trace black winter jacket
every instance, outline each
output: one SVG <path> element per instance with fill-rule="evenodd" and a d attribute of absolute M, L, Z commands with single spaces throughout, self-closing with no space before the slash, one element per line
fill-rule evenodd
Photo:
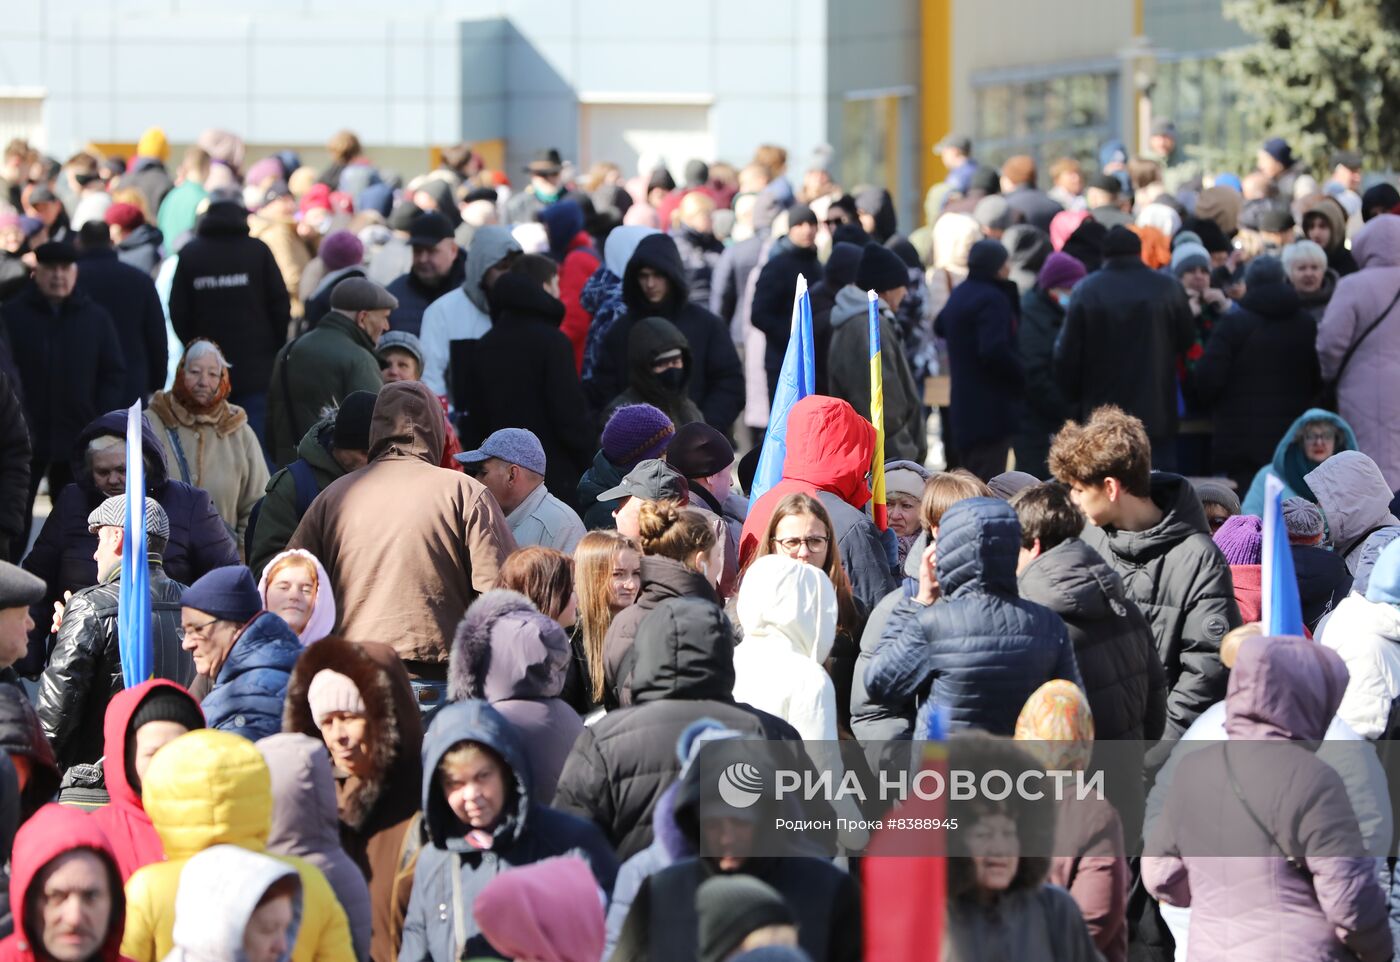
<path fill-rule="evenodd" d="M 749 857 L 738 872 L 763 880 L 782 896 L 798 927 L 798 944 L 813 962 L 857 962 L 861 959 L 862 927 L 860 888 L 853 877 L 824 858 L 794 855 L 777 857 Z M 696 962 L 698 958 L 699 923 L 695 897 L 702 882 L 721 873 L 712 859 L 693 856 L 678 860 L 642 880 L 626 918 L 611 962 Z M 700 827 L 702 800 L 709 798 L 700 782 L 710 765 L 693 764 L 676 791 L 674 823 L 691 853 L 702 849 Z"/>
<path fill-rule="evenodd" d="M 642 556 L 640 566 L 640 586 L 635 603 L 619 612 L 608 628 L 603 647 L 605 684 L 603 699 L 607 710 L 633 705 L 633 678 L 638 655 L 635 643 L 640 625 L 650 613 L 668 599 L 685 597 L 700 599 L 719 605 L 720 600 L 714 589 L 703 575 L 672 559 L 658 556 Z"/>
<path fill-rule="evenodd" d="M 636 640 L 638 656 L 633 678 L 634 707 L 611 710 L 579 736 L 561 774 L 554 801 L 555 807 L 587 818 L 598 825 L 623 861 L 648 846 L 652 839 L 652 813 L 660 796 L 678 774 L 677 739 L 692 722 L 709 717 L 732 729 L 764 739 L 800 741 L 798 734 L 786 721 L 732 699 L 734 632 L 722 610 L 711 602 L 693 598 L 677 598 L 664 601 L 639 627 Z"/>
<path fill-rule="evenodd" d="M 676 428 L 704 420 L 704 413 L 688 395 L 687 386 L 693 380 L 695 363 L 693 353 L 683 333 L 672 323 L 661 317 L 644 317 L 629 325 L 626 389 L 612 399 L 603 410 L 599 420 L 600 431 L 618 407 L 644 403 L 652 405 L 666 414 Z M 683 377 L 675 388 L 666 385 L 654 371 L 656 360 L 661 354 L 680 350 L 684 362 Z"/>
<path fill-rule="evenodd" d="M 17 552 L 25 546 L 31 528 L 28 511 L 28 486 L 30 475 L 31 444 L 23 408 L 17 391 L 18 386 L 0 364 L 0 560 L 12 560 L 11 549 Z M 6 349 L 0 342 L 0 354 Z"/>
<path fill-rule="evenodd" d="M 462 286 L 465 280 L 466 250 L 460 250 L 447 275 L 440 284 L 432 287 L 425 285 L 410 271 L 391 281 L 387 286 L 387 290 L 398 299 L 398 306 L 390 314 L 389 322 L 391 330 L 403 330 L 418 336 L 421 329 L 422 317 L 428 306 L 440 297 Z"/>
<path fill-rule="evenodd" d="M 0 309 L 19 376 L 34 458 L 45 463 L 66 458 L 84 427 L 101 413 L 122 406 L 127 387 L 124 350 L 110 315 L 86 294 L 75 291 L 57 311 L 32 282 Z"/>
<path fill-rule="evenodd" d="M 1015 286 L 1009 281 L 973 274 L 955 288 L 935 321 L 934 332 L 947 341 L 952 382 L 950 412 L 952 440 L 959 451 L 1010 438 L 1019 427 L 1025 380 L 1017 350 L 1016 330 L 1019 319 L 1019 299 Z"/>
<path fill-rule="evenodd" d="M 1300 596 L 1304 621 L 1308 628 L 1315 633 L 1323 616 L 1333 609 L 1352 591 L 1353 577 L 1343 557 L 1325 547 L 1308 545 L 1292 545 L 1291 550 Z"/>
<path fill-rule="evenodd" d="M 1251 478 L 1254 471 L 1272 461 L 1277 440 L 1313 402 L 1322 383 L 1316 350 L 1317 322 L 1302 306 L 1291 284 L 1279 284 L 1250 287 L 1236 309 L 1225 315 L 1216 324 L 1186 385 L 1195 402 L 1213 411 L 1215 430 L 1213 457 L 1215 469 L 1241 479 Z"/>
<path fill-rule="evenodd" d="M 1227 673 L 1219 658 L 1220 642 L 1227 631 L 1241 623 L 1229 567 L 1210 535 L 1203 508 L 1190 483 L 1178 475 L 1154 472 L 1151 485 L 1151 498 L 1165 514 L 1161 522 L 1144 532 L 1129 532 L 1087 525 L 1081 538 L 1103 556 L 1122 578 L 1124 591 L 1149 620 L 1169 689 L 1164 737 L 1175 740 L 1205 709 L 1225 696 Z"/>
<path fill-rule="evenodd" d="M 627 312 L 608 330 L 596 369 L 583 385 L 591 403 L 600 409 L 627 388 L 628 349 L 630 330 L 643 317 L 662 317 L 672 322 L 687 339 L 692 359 L 688 393 L 710 425 L 727 434 L 744 406 L 744 372 L 728 328 L 712 313 L 689 299 L 685 270 L 674 241 L 668 235 L 656 234 L 641 239 L 624 272 L 622 290 Z M 666 276 L 671 287 L 664 303 L 651 305 L 642 294 L 636 275 L 646 266 Z"/>
<path fill-rule="evenodd" d="M 56 764 L 53 751 L 44 733 L 36 712 L 24 691 L 17 685 L 0 683 L 0 755 L 8 756 L 12 760 L 17 756 L 25 756 L 30 772 L 20 797 L 21 823 L 29 818 L 43 805 L 54 800 L 60 785 L 60 773 Z"/>
<path fill-rule="evenodd" d="M 1067 628 L 1094 722 L 1096 740 L 1155 740 L 1161 737 L 1165 721 L 1166 689 L 1165 677 L 1148 622 L 1136 605 L 1124 595 L 1121 579 L 1099 554 L 1078 538 L 1072 538 L 1041 554 L 1017 577 L 1021 596 L 1058 614 Z"/>
<path fill-rule="evenodd" d="M 1147 268 L 1135 254 L 1109 258 L 1101 269 L 1076 286 L 1055 347 L 1054 372 L 1066 399 L 1075 406 L 1075 417 L 1084 421 L 1099 406 L 1112 404 L 1141 419 L 1154 444 L 1175 438 L 1178 420 L 1176 358 L 1194 343 L 1195 325 L 1184 291 L 1176 280 Z"/>
<path fill-rule="evenodd" d="M 109 580 L 74 593 L 70 600 L 48 664 L 40 680 L 37 713 L 62 769 L 99 760 L 104 754 L 104 721 L 109 700 L 124 688 L 118 637 L 120 568 Z M 153 664 L 153 677 L 167 679 L 188 687 L 195 673 L 191 655 L 182 649 L 181 599 L 185 586 L 166 577 L 159 555 L 151 555 L 149 567 Z"/>
<path fill-rule="evenodd" d="M 1084 688 L 1065 625 L 1052 610 L 1018 597 L 1015 572 L 1020 545 L 1020 525 L 1008 503 L 992 498 L 971 498 L 955 504 L 940 520 L 936 574 L 946 603 L 924 606 L 912 599 L 896 605 L 865 673 L 866 690 L 871 701 L 893 707 L 919 702 L 916 738 L 926 732 L 929 708 L 934 704 L 947 708 L 952 729 L 978 728 L 997 735 L 1013 735 L 1019 713 L 1030 695 L 1047 680 L 1067 679 Z"/>
<path fill-rule="evenodd" d="M 74 444 L 72 468 L 77 481 L 63 489 L 22 567 L 47 581 L 46 598 L 30 610 L 36 625 L 30 636 L 30 653 L 17 669 L 23 674 L 36 674 L 42 669 L 52 620 L 52 603 L 62 599 L 64 591 L 77 591 L 97 583 L 97 565 L 93 557 L 98 537 L 88 532 L 87 517 L 106 497 L 94 487 L 85 455 L 86 444 L 100 435 L 124 436 L 127 412 L 116 410 L 93 421 Z M 162 445 L 148 421 L 143 419 L 143 443 L 148 496 L 160 503 L 169 518 L 170 538 L 163 560 L 167 576 L 180 583 L 188 585 L 213 568 L 240 564 L 236 543 L 204 490 L 168 477 Z"/>
<path fill-rule="evenodd" d="M 546 485 L 550 492 L 572 506 L 579 480 L 597 450 L 597 436 L 577 372 L 572 344 L 559 327 L 564 316 L 565 306 L 524 274 L 508 273 L 500 277 L 490 292 L 492 327 L 481 339 L 458 341 L 453 346 L 454 398 L 458 410 L 467 412 L 458 422 L 459 437 L 464 450 L 476 449 L 492 432 L 508 427 L 529 429 L 538 437 L 546 456 Z"/>
<path fill-rule="evenodd" d="M 126 369 L 125 388 L 119 404 L 128 405 L 138 399 L 144 400 L 165 384 L 167 374 L 168 346 L 164 313 L 151 275 L 120 261 L 117 252 L 109 248 L 84 251 L 78 259 L 78 287 L 109 313 L 122 346 Z"/>
<path fill-rule="evenodd" d="M 196 337 L 206 337 L 218 343 L 233 369 L 234 394 L 267 392 L 270 381 L 274 357 L 286 340 L 290 316 L 290 305 L 285 283 L 270 249 L 262 241 L 249 237 L 246 212 L 234 204 L 214 204 L 196 225 L 196 236 L 181 249 L 171 288 L 169 310 L 172 326 L 184 344 Z"/>
<path fill-rule="evenodd" d="M 726 246 L 712 234 L 703 234 L 684 226 L 679 226 L 670 231 L 670 235 L 675 243 L 685 271 L 690 302 L 709 311 L 711 297 L 711 279 L 716 265 Z"/>
<path fill-rule="evenodd" d="M 797 277 L 801 275 L 806 278 L 809 289 L 823 278 L 823 268 L 816 248 L 799 248 L 785 237 L 776 242 L 767 261 L 761 268 L 755 285 L 750 322 L 766 337 L 765 362 L 770 398 L 777 382 L 789 339 Z"/>
<path fill-rule="evenodd" d="M 1031 401 L 1023 406 L 1016 446 L 1016 467 L 1043 479 L 1048 474 L 1046 465 L 1050 438 L 1074 412 L 1055 378 L 1053 366 L 1054 346 L 1065 318 L 1065 310 L 1044 291 L 1033 287 L 1022 296 L 1020 306 L 1021 321 L 1017 333 L 1017 347 L 1025 379 L 1025 396 Z"/>

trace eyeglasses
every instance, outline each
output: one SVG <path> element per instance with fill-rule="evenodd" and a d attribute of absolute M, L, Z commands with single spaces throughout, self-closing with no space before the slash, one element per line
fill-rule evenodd
<path fill-rule="evenodd" d="M 1304 441 L 1310 443 L 1331 441 L 1335 442 L 1336 436 L 1335 431 L 1325 430 L 1306 431 L 1303 435 Z"/>
<path fill-rule="evenodd" d="M 797 537 L 791 538 L 773 539 L 773 543 L 788 552 L 797 552 L 804 544 L 808 551 L 814 553 L 825 548 L 829 540 L 826 536 L 810 536 L 805 538 Z"/>
<path fill-rule="evenodd" d="M 182 625 L 183 632 L 187 635 L 203 636 L 209 628 L 226 619 L 215 618 L 201 625 Z"/>

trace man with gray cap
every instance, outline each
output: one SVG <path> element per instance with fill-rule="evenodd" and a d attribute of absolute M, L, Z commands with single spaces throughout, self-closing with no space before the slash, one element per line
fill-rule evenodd
<path fill-rule="evenodd" d="M 620 500 L 619 507 L 612 512 L 619 533 L 634 539 L 640 538 L 639 511 L 641 502 L 670 500 L 686 504 L 689 500 L 689 486 L 686 480 L 674 467 L 659 459 L 649 459 L 640 462 L 614 487 L 600 493 L 596 499 L 600 502 Z"/>
<path fill-rule="evenodd" d="M 580 519 L 567 505 L 548 491 L 545 482 L 547 459 L 539 439 L 530 431 L 519 428 L 506 428 L 494 432 L 483 441 L 479 448 L 456 455 L 455 460 L 463 465 L 466 473 L 480 481 L 495 497 L 519 546 L 535 545 L 553 548 L 570 555 L 586 531 Z"/>
<path fill-rule="evenodd" d="M 321 414 L 322 410 L 358 390 L 377 392 L 381 384 L 380 363 L 375 350 L 381 336 L 388 330 L 389 317 L 399 301 L 383 287 L 364 278 L 356 277 L 344 279 L 331 290 L 331 308 L 316 327 L 290 342 L 279 352 L 274 365 L 268 408 L 268 447 L 276 466 L 286 465 L 296 457 L 296 445 Z"/>
<path fill-rule="evenodd" d="M 46 593 L 46 585 L 44 581 L 21 568 L 6 561 L 0 561 L 0 682 L 18 683 L 18 677 L 10 667 L 27 653 L 28 634 L 34 627 L 34 622 L 29 613 L 29 608 L 43 600 Z"/>
<path fill-rule="evenodd" d="M 65 606 L 49 662 L 40 679 L 37 713 L 62 769 L 99 760 L 104 750 L 103 727 L 107 704 L 124 687 L 118 646 L 119 630 L 118 617 L 123 555 L 131 548 L 125 537 L 127 498 L 123 495 L 106 499 L 88 517 L 89 530 L 98 536 L 97 559 L 99 583 L 75 592 Z M 146 497 L 144 504 L 154 677 L 168 679 L 187 686 L 194 677 L 193 661 L 181 646 L 181 599 L 186 587 L 167 577 L 161 560 L 170 534 L 168 516 L 156 500 Z"/>

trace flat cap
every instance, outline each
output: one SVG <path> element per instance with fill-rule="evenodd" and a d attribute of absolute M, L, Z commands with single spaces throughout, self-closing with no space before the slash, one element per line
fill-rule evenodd
<path fill-rule="evenodd" d="M 126 523 L 127 501 L 126 494 L 108 498 L 88 515 L 89 533 L 95 533 L 100 527 L 124 527 Z M 160 504 L 151 498 L 144 498 L 145 531 L 148 535 L 168 540 L 170 535 L 168 516 Z"/>
<path fill-rule="evenodd" d="M 46 591 L 46 585 L 44 581 L 31 573 L 11 563 L 0 561 L 0 609 L 32 606 L 43 599 Z"/>
<path fill-rule="evenodd" d="M 353 314 L 360 311 L 392 310 L 398 307 L 398 299 L 380 285 L 363 277 L 350 277 L 341 281 L 332 288 L 330 306 L 335 310 Z"/>

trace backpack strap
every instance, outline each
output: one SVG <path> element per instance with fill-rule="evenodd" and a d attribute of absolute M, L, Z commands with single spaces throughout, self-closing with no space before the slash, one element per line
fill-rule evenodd
<path fill-rule="evenodd" d="M 182 481 L 188 484 L 194 484 L 187 458 L 177 428 L 166 426 L 165 430 L 175 455 L 176 461 L 180 471 Z"/>

